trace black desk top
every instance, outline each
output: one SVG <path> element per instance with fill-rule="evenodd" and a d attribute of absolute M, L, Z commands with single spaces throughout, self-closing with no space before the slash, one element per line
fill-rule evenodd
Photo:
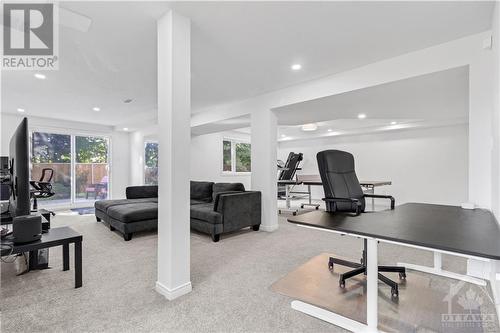
<path fill-rule="evenodd" d="M 363 214 L 356 216 L 347 214 L 316 211 L 288 218 L 290 223 L 320 228 L 397 242 L 491 259 L 500 260 L 500 228 L 495 217 L 490 211 L 483 209 L 467 210 L 454 206 L 413 203 L 408 203 L 391 210 Z"/>
<path fill-rule="evenodd" d="M 13 244 L 13 242 L 7 238 L 1 240 L 0 244 L 5 245 L 13 245 L 14 247 L 12 251 L 6 250 L 2 250 L 2 255 L 9 254 L 9 253 L 13 254 L 27 252 L 35 250 L 57 246 L 69 243 L 73 243 L 78 241 L 82 241 L 83 238 L 81 234 L 77 233 L 76 231 L 69 227 L 58 227 L 56 228 L 51 228 L 48 233 L 43 233 L 41 239 L 37 241 L 28 243 L 20 244 Z"/>
<path fill-rule="evenodd" d="M 322 182 L 318 175 L 318 178 L 313 178 L 315 177 L 301 179 L 285 180 L 278 180 L 278 184 L 289 185 L 310 185 L 321 186 Z M 387 185 L 391 185 L 393 183 L 390 181 L 374 181 L 364 180 L 366 181 L 361 180 L 359 182 L 361 186 L 368 186 L 375 187 Z"/>

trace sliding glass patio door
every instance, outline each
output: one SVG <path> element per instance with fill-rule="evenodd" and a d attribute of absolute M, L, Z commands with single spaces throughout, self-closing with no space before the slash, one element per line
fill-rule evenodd
<path fill-rule="evenodd" d="M 83 136 L 75 136 L 75 184 L 74 188 L 75 192 L 75 201 L 79 202 L 91 200 L 104 199 L 108 198 L 109 169 L 108 164 L 108 139 L 103 137 Z"/>
<path fill-rule="evenodd" d="M 109 138 L 101 136 L 89 136 L 62 134 L 33 131 L 31 144 L 31 179 L 39 180 L 44 168 L 54 169 L 54 176 L 52 180 L 55 196 L 45 199 L 38 199 L 39 207 L 49 206 L 65 206 L 69 207 L 91 205 L 93 201 L 109 198 Z"/>

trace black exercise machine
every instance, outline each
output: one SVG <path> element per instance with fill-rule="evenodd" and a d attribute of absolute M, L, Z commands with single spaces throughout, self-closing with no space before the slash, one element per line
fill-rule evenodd
<path fill-rule="evenodd" d="M 30 192 L 31 196 L 33 199 L 33 211 L 37 211 L 38 209 L 37 203 L 37 199 L 43 199 L 52 197 L 55 193 L 52 186 L 52 182 L 54 171 L 52 168 L 43 168 L 42 171 L 42 175 L 38 181 L 30 180 L 30 184 L 32 188 Z"/>
<path fill-rule="evenodd" d="M 278 163 L 278 167 L 280 171 L 278 178 L 278 198 L 281 199 L 285 199 L 286 193 L 286 189 L 284 184 L 279 182 L 280 181 L 293 181 L 296 171 L 301 170 L 300 163 L 303 159 L 303 153 L 298 153 L 290 152 L 288 156 L 287 160 L 283 167 L 280 167 L 280 160 Z"/>

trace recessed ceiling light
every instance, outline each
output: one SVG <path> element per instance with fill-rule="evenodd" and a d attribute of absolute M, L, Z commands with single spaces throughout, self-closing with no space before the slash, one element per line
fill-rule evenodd
<path fill-rule="evenodd" d="M 310 124 L 305 124 L 301 126 L 302 131 L 316 131 L 318 127 L 317 124 L 313 123 L 308 123 Z"/>
<path fill-rule="evenodd" d="M 92 110 L 96 112 L 99 112 L 101 109 L 98 107 L 93 107 Z"/>
<path fill-rule="evenodd" d="M 21 108 L 17 108 L 17 111 L 21 113 L 25 112 L 25 109 Z"/>
<path fill-rule="evenodd" d="M 395 125 L 398 123 L 395 121 L 393 121 L 392 120 L 391 125 Z"/>
<path fill-rule="evenodd" d="M 291 67 L 292 70 L 297 71 L 301 69 L 302 68 L 301 64 L 293 64 Z"/>
<path fill-rule="evenodd" d="M 326 131 L 331 132 L 332 132 L 332 129 L 329 129 Z"/>
<path fill-rule="evenodd" d="M 34 76 L 35 78 L 43 80 L 46 79 L 46 75 L 39 73 L 35 73 Z"/>
<path fill-rule="evenodd" d="M 285 134 L 281 134 L 281 138 L 282 136 L 283 138 L 287 136 Z"/>
<path fill-rule="evenodd" d="M 129 129 L 126 127 L 123 128 L 124 131 L 128 131 Z"/>
<path fill-rule="evenodd" d="M 367 117 L 365 113 L 364 115 L 362 112 L 362 114 L 358 114 L 357 118 L 358 116 L 358 119 L 365 119 Z"/>

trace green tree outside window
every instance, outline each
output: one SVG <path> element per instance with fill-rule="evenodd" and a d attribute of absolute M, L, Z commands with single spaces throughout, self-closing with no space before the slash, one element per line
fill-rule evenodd
<path fill-rule="evenodd" d="M 224 140 L 223 143 L 223 171 L 232 171 L 232 162 L 231 145 L 231 141 Z"/>
<path fill-rule="evenodd" d="M 98 137 L 91 137 L 75 136 L 76 159 L 76 163 L 107 163 L 108 153 L 108 144 L 106 138 Z"/>
<path fill-rule="evenodd" d="M 237 143 L 235 147 L 236 167 L 236 172 L 250 172 L 251 170 L 251 145 L 246 143 Z"/>

